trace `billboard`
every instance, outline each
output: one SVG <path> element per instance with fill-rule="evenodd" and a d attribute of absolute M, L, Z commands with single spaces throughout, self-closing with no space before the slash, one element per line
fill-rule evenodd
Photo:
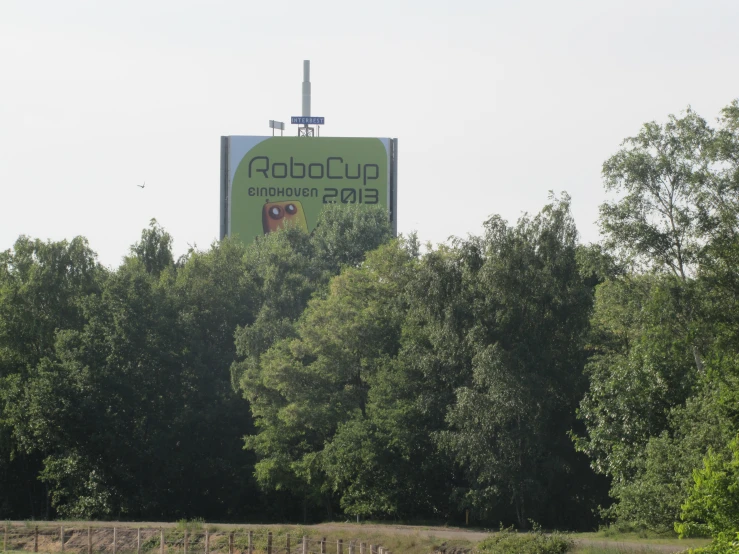
<path fill-rule="evenodd" d="M 336 203 L 382 205 L 388 210 L 394 232 L 397 227 L 397 139 L 380 138 L 235 136 L 221 137 L 221 191 L 220 236 L 237 236 L 246 243 L 289 224 L 298 226 L 310 233 L 315 227 L 323 205 Z"/>

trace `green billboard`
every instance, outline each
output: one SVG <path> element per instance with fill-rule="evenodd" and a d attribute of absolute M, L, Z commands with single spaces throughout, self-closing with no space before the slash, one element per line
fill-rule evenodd
<path fill-rule="evenodd" d="M 395 230 L 397 219 L 397 139 L 380 138 L 296 137 L 229 136 L 221 138 L 221 197 L 220 236 L 237 236 L 245 242 L 250 242 L 263 235 L 288 225 L 295 225 L 311 232 L 315 227 L 324 204 L 377 204 L 386 207 Z"/>

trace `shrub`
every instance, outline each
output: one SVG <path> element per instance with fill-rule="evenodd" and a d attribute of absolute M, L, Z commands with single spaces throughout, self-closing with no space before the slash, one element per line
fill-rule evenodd
<path fill-rule="evenodd" d="M 477 551 L 481 553 L 498 554 L 563 554 L 570 551 L 574 546 L 574 542 L 571 538 L 558 533 L 546 534 L 539 530 L 528 533 L 518 533 L 510 529 L 502 529 L 499 533 L 491 536 L 477 545 Z"/>
<path fill-rule="evenodd" d="M 190 520 L 185 519 L 181 519 L 177 521 L 176 529 L 179 531 L 183 531 L 187 530 L 188 533 L 197 532 L 202 532 L 204 527 L 204 518 L 195 518 Z"/>
<path fill-rule="evenodd" d="M 681 538 L 691 536 L 710 536 L 714 541 L 707 547 L 689 551 L 696 553 L 727 554 L 739 552 L 739 437 L 729 443 L 730 456 L 720 453 L 709 452 L 704 461 L 703 468 L 694 470 L 693 475 L 695 484 L 688 499 L 682 506 L 681 521 L 674 526 Z"/>

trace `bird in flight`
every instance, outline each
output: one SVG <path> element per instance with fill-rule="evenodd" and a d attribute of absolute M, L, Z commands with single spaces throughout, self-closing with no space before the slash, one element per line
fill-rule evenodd
<path fill-rule="evenodd" d="M 143 189 L 145 186 L 145 182 L 141 185 L 137 185 L 138 187 Z"/>

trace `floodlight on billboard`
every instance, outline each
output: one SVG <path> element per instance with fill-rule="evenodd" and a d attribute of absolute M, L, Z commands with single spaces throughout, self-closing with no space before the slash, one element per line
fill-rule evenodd
<path fill-rule="evenodd" d="M 221 136 L 221 203 L 220 236 L 237 236 L 246 243 L 291 223 L 310 232 L 315 228 L 321 209 L 327 204 L 363 204 L 384 206 L 388 211 L 394 231 L 397 227 L 397 139 L 383 138 L 325 138 L 246 136 Z"/>

